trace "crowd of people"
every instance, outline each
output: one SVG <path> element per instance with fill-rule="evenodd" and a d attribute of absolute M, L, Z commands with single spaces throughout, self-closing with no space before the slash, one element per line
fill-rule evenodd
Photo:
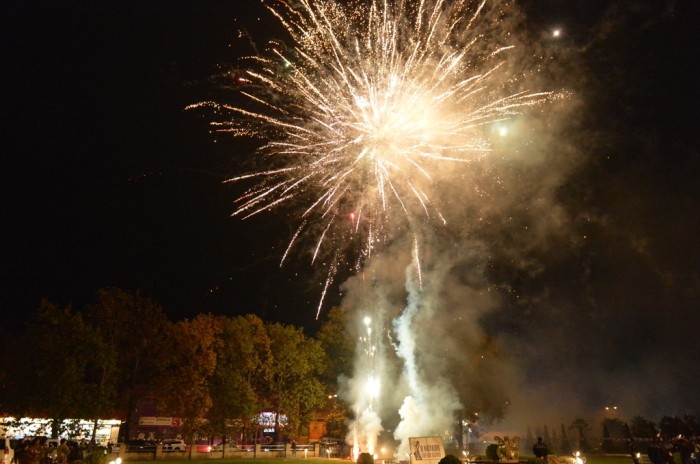
<path fill-rule="evenodd" d="M 674 457 L 675 452 L 679 455 L 681 464 L 699 464 L 700 444 L 695 438 L 689 439 L 681 435 L 671 440 L 664 440 L 658 439 L 658 441 L 652 444 L 647 447 L 647 454 L 652 464 L 675 464 Z"/>
<path fill-rule="evenodd" d="M 663 440 L 659 435 L 654 442 L 646 446 L 646 454 L 651 464 L 677 464 L 674 455 L 678 455 L 680 459 L 680 464 L 700 464 L 700 443 L 695 436 L 691 439 L 680 435 L 670 440 Z M 545 464 L 548 462 L 549 448 L 544 442 L 542 437 L 538 437 L 537 442 L 533 447 L 533 453 L 538 460 Z M 632 458 L 633 464 L 640 464 L 641 460 L 641 454 L 638 450 L 633 439 L 629 438 L 627 444 L 628 450 Z"/>
<path fill-rule="evenodd" d="M 74 441 L 63 438 L 56 444 L 51 443 L 44 437 L 35 437 L 31 439 L 25 439 L 18 443 L 11 464 L 67 464 L 71 462 L 83 460 L 87 454 L 91 453 L 93 446 L 86 440 Z"/>

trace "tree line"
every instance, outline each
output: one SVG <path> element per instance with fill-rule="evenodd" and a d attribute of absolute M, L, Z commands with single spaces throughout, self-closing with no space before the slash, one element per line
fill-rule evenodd
<path fill-rule="evenodd" d="M 335 307 L 315 337 L 307 337 L 299 327 L 267 322 L 252 314 L 232 317 L 206 314 L 175 322 L 170 321 L 161 306 L 150 299 L 118 289 L 110 288 L 97 291 L 94 301 L 79 310 L 44 300 L 28 321 L 25 330 L 17 332 L 3 347 L 4 369 L 0 371 L 0 411 L 16 417 L 43 417 L 51 420 L 53 437 L 64 431 L 56 429 L 66 418 L 91 420 L 118 417 L 126 420 L 120 433 L 128 439 L 137 419 L 134 413 L 139 400 L 147 396 L 156 396 L 159 411 L 182 419 L 181 431 L 185 437 L 204 436 L 227 436 L 251 425 L 251 420 L 262 410 L 272 411 L 287 418 L 285 429 L 288 436 L 303 436 L 314 413 L 327 405 L 328 392 L 335 392 L 337 375 L 350 372 L 354 346 L 344 333 L 344 313 Z M 341 407 L 331 414 L 333 428 L 342 425 L 348 412 Z"/>
<path fill-rule="evenodd" d="M 567 426 L 561 424 L 559 435 L 554 427 L 550 430 L 546 425 L 542 428 L 536 427 L 534 436 L 531 428 L 527 427 L 527 434 L 525 438 L 525 450 L 530 450 L 534 444 L 536 436 L 543 437 L 544 442 L 550 447 L 550 451 L 557 454 L 565 455 L 577 450 L 586 453 L 593 452 L 616 453 L 630 453 L 631 447 L 640 451 L 646 451 L 647 446 L 653 443 L 672 441 L 681 437 L 688 439 L 697 439 L 700 435 L 700 423 L 693 414 L 687 414 L 682 417 L 672 416 L 663 416 L 657 423 L 642 416 L 637 415 L 626 421 L 616 418 L 604 418 L 600 424 L 602 435 L 595 433 L 595 439 L 593 427 L 584 419 L 576 418 Z M 567 431 L 574 433 L 570 438 Z"/>

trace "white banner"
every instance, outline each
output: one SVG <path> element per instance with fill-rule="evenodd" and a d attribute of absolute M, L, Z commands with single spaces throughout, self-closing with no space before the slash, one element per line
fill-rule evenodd
<path fill-rule="evenodd" d="M 437 464 L 445 455 L 444 445 L 441 437 L 437 436 L 431 437 L 413 437 L 409 438 L 410 454 L 410 464 Z"/>
<path fill-rule="evenodd" d="M 176 427 L 180 426 L 180 418 L 174 417 L 161 417 L 143 416 L 139 418 L 139 426 L 151 426 L 172 427 Z"/>

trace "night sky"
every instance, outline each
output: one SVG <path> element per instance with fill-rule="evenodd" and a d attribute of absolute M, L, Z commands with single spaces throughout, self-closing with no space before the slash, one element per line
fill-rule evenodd
<path fill-rule="evenodd" d="M 318 297 L 318 290 L 292 272 L 279 271 L 279 247 L 286 233 L 280 219 L 270 216 L 253 225 L 229 218 L 235 192 L 221 183 L 251 151 L 250 146 L 226 139 L 214 140 L 202 115 L 184 111 L 185 106 L 219 94 L 213 77 L 242 53 L 231 48 L 238 27 L 256 30 L 262 10 L 258 2 L 224 2 L 64 3 L 16 2 L 4 17 L 3 55 L 7 94 L 4 105 L 3 207 L 6 220 L 2 273 L 2 308 L 9 313 L 32 311 L 42 297 L 80 308 L 98 288 L 112 286 L 143 293 L 161 303 L 174 320 L 204 312 L 232 314 L 255 312 L 268 319 L 303 325 L 315 316 L 309 308 Z M 279 288 L 294 288 L 294 295 L 282 295 Z"/>
<path fill-rule="evenodd" d="M 308 264 L 297 259 L 281 269 L 278 264 L 294 227 L 283 209 L 245 222 L 231 216 L 238 187 L 221 181 L 241 172 L 253 149 L 249 142 L 211 134 L 206 113 L 183 110 L 191 103 L 232 98 L 216 75 L 238 66 L 237 57 L 249 53 L 236 32 L 244 27 L 259 44 L 282 32 L 257 0 L 105 2 L 48 2 L 11 0 L 0 15 L 2 96 L 1 174 L 0 309 L 9 323 L 17 325 L 45 298 L 81 309 L 100 287 L 117 287 L 156 299 L 174 321 L 206 312 L 231 315 L 257 313 L 264 319 L 313 328 L 322 280 Z M 661 384 L 628 396 L 648 407 L 649 413 L 700 411 L 700 244 L 698 122 L 698 43 L 699 5 L 697 1 L 591 1 L 549 0 L 521 2 L 530 31 L 562 27 L 556 84 L 571 91 L 578 105 L 570 122 L 557 129 L 577 151 L 577 161 L 557 190 L 558 201 L 570 221 L 570 236 L 585 237 L 581 244 L 559 238 L 529 255 L 543 271 L 523 276 L 521 266 L 509 267 L 509 253 L 493 251 L 490 270 L 494 288 L 509 288 L 520 296 L 482 315 L 478 322 L 489 333 L 531 347 L 529 360 L 541 362 L 541 369 L 564 376 L 581 367 L 596 388 L 580 389 L 591 405 L 614 401 L 602 393 L 636 391 L 658 372 Z M 341 303 L 341 287 L 333 287 L 324 308 Z"/>

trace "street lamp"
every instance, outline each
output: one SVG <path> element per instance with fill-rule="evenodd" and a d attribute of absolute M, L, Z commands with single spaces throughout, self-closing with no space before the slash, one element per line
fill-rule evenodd
<path fill-rule="evenodd" d="M 606 414 L 615 415 L 617 412 L 618 408 L 619 407 L 615 405 L 607 406 L 607 405 L 604 407 Z"/>

